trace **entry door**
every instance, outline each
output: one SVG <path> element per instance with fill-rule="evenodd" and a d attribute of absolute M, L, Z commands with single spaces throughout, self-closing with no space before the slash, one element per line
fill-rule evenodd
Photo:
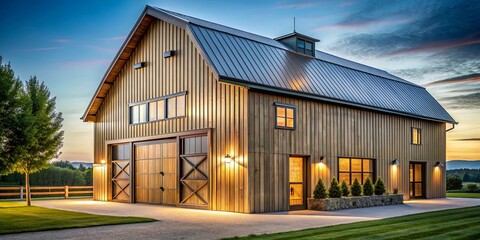
<path fill-rule="evenodd" d="M 410 193 L 410 198 L 424 198 L 425 196 L 425 163 L 411 162 L 410 164 L 409 171 Z"/>
<path fill-rule="evenodd" d="M 135 201 L 137 202 L 163 204 L 176 204 L 177 176 L 177 151 L 176 139 L 171 139 L 167 140 L 164 140 L 135 144 Z"/>
<path fill-rule="evenodd" d="M 301 157 L 289 157 L 289 182 L 290 194 L 289 198 L 290 206 L 290 210 L 305 209 L 306 207 L 306 169 L 305 158 Z"/>

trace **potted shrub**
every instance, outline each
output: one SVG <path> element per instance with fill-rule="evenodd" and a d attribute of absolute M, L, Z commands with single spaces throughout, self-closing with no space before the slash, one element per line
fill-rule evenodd
<path fill-rule="evenodd" d="M 353 183 L 351 187 L 351 192 L 352 196 L 361 196 L 362 192 L 362 188 L 357 178 L 355 178 Z"/>
<path fill-rule="evenodd" d="M 375 195 L 383 195 L 386 191 L 385 186 L 383 180 L 379 177 L 378 177 L 376 182 L 375 185 L 375 190 L 374 188 Z"/>
<path fill-rule="evenodd" d="M 342 194 L 340 187 L 338 183 L 338 182 L 334 176 L 330 185 L 329 192 L 329 197 L 332 198 L 341 198 Z"/>
<path fill-rule="evenodd" d="M 363 186 L 363 192 L 364 196 L 372 196 L 374 192 L 374 188 L 372 182 L 368 176 Z"/>
<path fill-rule="evenodd" d="M 346 184 L 345 180 L 343 180 L 341 186 L 341 190 L 343 198 L 344 197 L 348 197 L 350 195 L 350 191 L 347 184 Z"/>

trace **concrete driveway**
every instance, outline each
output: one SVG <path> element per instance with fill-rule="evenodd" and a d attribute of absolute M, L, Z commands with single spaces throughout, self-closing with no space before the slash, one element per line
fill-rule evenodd
<path fill-rule="evenodd" d="M 0 239 L 216 239 L 225 237 L 244 236 L 251 234 L 257 234 L 290 231 L 294 230 L 378 219 L 432 211 L 480 205 L 480 199 L 446 198 L 448 199 L 438 199 L 407 201 L 402 205 L 325 212 L 311 211 L 299 211 L 259 214 L 243 214 L 189 209 L 155 205 L 106 202 L 98 202 L 90 200 L 56 200 L 34 201 L 33 204 L 37 206 L 106 215 L 150 217 L 159 220 L 159 222 L 95 227 L 8 235 L 1 235 Z"/>

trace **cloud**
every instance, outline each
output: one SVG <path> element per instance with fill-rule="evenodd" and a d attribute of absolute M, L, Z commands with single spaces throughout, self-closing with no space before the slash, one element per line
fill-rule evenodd
<path fill-rule="evenodd" d="M 391 56 L 398 55 L 412 53 L 426 52 L 442 50 L 443 49 L 455 48 L 463 46 L 476 44 L 480 43 L 480 36 L 479 38 L 469 39 L 462 39 L 456 40 L 450 41 L 452 40 L 441 41 L 429 43 L 415 47 L 402 49 L 387 54 Z"/>
<path fill-rule="evenodd" d="M 60 64 L 70 66 L 89 66 L 93 65 L 106 64 L 110 62 L 112 60 L 104 59 L 92 59 L 90 60 L 70 61 L 61 62 Z"/>
<path fill-rule="evenodd" d="M 433 86 L 449 84 L 464 82 L 480 82 L 480 73 L 474 73 L 476 74 L 472 74 L 460 76 L 455 77 L 431 82 L 425 85 L 426 87 L 429 86 Z"/>
<path fill-rule="evenodd" d="M 447 97 L 442 98 L 439 100 L 450 108 L 455 109 L 480 109 L 480 92 L 476 92 L 476 93 L 469 94 L 457 96 Z"/>
<path fill-rule="evenodd" d="M 300 9 L 310 7 L 317 5 L 317 2 L 311 1 L 295 1 L 297 2 L 284 3 L 277 5 L 276 8 L 281 9 Z"/>
<path fill-rule="evenodd" d="M 314 29 L 314 31 L 319 31 L 333 29 L 358 29 L 375 26 L 389 25 L 404 24 L 409 23 L 415 20 L 414 18 L 403 18 L 401 19 L 366 19 L 359 21 L 340 22 L 340 23 L 330 25 L 326 25 L 320 26 Z"/>
<path fill-rule="evenodd" d="M 102 38 L 99 40 L 110 41 L 125 40 L 126 38 L 126 36 L 114 36 L 116 37 Z"/>
<path fill-rule="evenodd" d="M 65 38 L 60 38 L 56 39 L 51 40 L 58 43 L 68 43 L 72 41 L 71 39 Z"/>
<path fill-rule="evenodd" d="M 93 45 L 89 45 L 91 44 L 87 45 L 86 46 L 86 47 L 97 50 L 103 51 L 114 52 L 118 50 L 113 48 L 104 47 Z"/>
<path fill-rule="evenodd" d="M 456 141 L 480 141 L 480 138 L 466 138 L 464 139 L 456 139 Z"/>
<path fill-rule="evenodd" d="M 468 88 L 460 89 L 452 90 L 449 92 L 454 93 L 461 93 L 476 92 L 480 92 L 480 87 L 478 88 Z"/>
<path fill-rule="evenodd" d="M 64 48 L 62 47 L 45 47 L 41 48 L 34 48 L 21 49 L 19 50 L 29 52 L 40 51 L 45 51 L 56 50 Z"/>

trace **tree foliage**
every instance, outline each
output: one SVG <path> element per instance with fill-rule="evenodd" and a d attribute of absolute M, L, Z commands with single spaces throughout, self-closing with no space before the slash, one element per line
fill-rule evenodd
<path fill-rule="evenodd" d="M 455 175 L 453 176 L 451 176 L 447 177 L 446 182 L 446 186 L 447 190 L 458 190 L 462 189 L 463 185 L 462 179 L 459 177 Z"/>
<path fill-rule="evenodd" d="M 370 178 L 368 176 L 364 183 L 363 188 L 363 193 L 365 196 L 369 196 L 373 195 L 374 191 L 374 187 Z"/>
<path fill-rule="evenodd" d="M 68 161 L 61 160 L 59 161 L 55 161 L 51 163 L 54 167 L 55 166 L 62 168 L 67 168 L 73 170 L 76 168 Z"/>
<path fill-rule="evenodd" d="M 351 192 L 352 196 L 360 196 L 362 193 L 362 187 L 359 182 L 357 178 L 355 178 L 353 183 L 351 187 Z"/>
<path fill-rule="evenodd" d="M 342 193 L 338 182 L 335 177 L 334 177 L 331 182 L 330 187 L 328 191 L 329 193 L 329 197 L 332 198 L 340 198 L 342 195 Z"/>
<path fill-rule="evenodd" d="M 385 185 L 383 181 L 380 177 L 378 177 L 376 182 L 375 185 L 375 190 L 374 188 L 375 195 L 383 195 L 386 191 Z"/>
<path fill-rule="evenodd" d="M 313 193 L 313 197 L 316 199 L 325 199 L 327 196 L 326 188 L 321 178 L 320 177 L 317 183 Z"/>
<path fill-rule="evenodd" d="M 342 196 L 347 197 L 350 195 L 350 191 L 346 182 L 344 181 L 346 180 L 343 180 L 341 186 Z"/>

